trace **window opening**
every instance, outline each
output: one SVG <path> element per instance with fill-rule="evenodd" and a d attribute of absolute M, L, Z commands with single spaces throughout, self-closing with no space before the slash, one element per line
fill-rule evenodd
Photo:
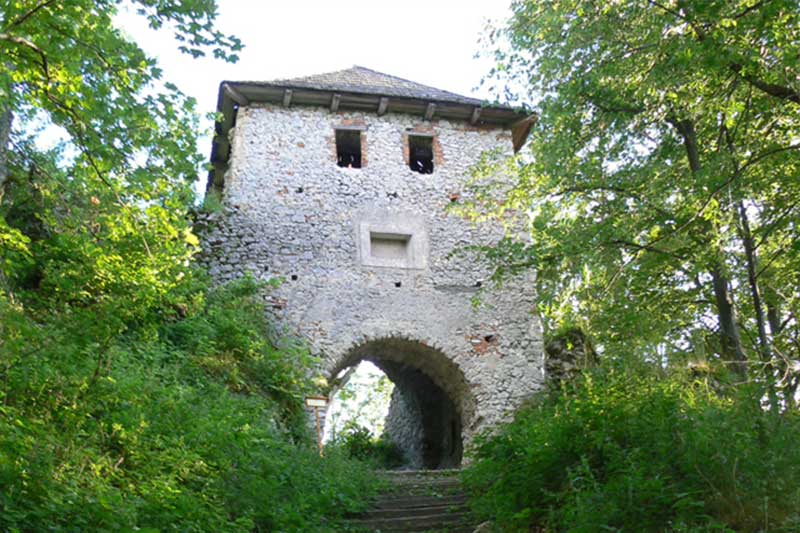
<path fill-rule="evenodd" d="M 335 135 L 337 154 L 337 166 L 345 168 L 361 168 L 362 159 L 361 148 L 361 132 L 357 130 L 335 130 Z"/>
<path fill-rule="evenodd" d="M 374 233 L 370 232 L 370 254 L 373 258 L 395 260 L 406 261 L 408 258 L 408 252 L 410 235 L 404 235 L 380 233 Z"/>
<path fill-rule="evenodd" d="M 433 152 L 433 137 L 429 136 L 421 136 L 409 135 L 408 139 L 409 145 L 409 167 L 414 171 L 424 174 L 432 174 L 434 169 Z"/>

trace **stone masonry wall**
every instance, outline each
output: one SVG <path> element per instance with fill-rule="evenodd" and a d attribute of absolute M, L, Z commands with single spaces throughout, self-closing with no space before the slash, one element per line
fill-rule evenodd
<path fill-rule="evenodd" d="M 500 421 L 543 383 L 541 326 L 533 313 L 535 298 L 532 281 L 521 276 L 495 288 L 487 279 L 490 273 L 472 257 L 450 253 L 467 245 L 493 243 L 504 234 L 500 226 L 474 225 L 444 211 L 452 199 L 461 195 L 471 167 L 483 151 L 499 148 L 511 152 L 511 139 L 508 130 L 473 128 L 466 124 L 444 121 L 423 122 L 421 117 L 350 112 L 333 113 L 323 108 L 256 105 L 240 109 L 231 135 L 232 153 L 223 196 L 224 212 L 207 216 L 197 222 L 203 245 L 203 257 L 216 281 L 227 281 L 248 272 L 262 279 L 281 277 L 286 281 L 268 295 L 268 307 L 280 328 L 307 339 L 330 378 L 352 361 L 354 352 L 370 340 L 404 338 L 444 354 L 459 370 L 470 392 L 453 398 L 462 416 L 465 446 L 476 432 Z M 369 232 L 411 235 L 408 268 L 390 264 L 381 266 L 370 260 Z M 334 128 L 343 124 L 364 127 L 362 140 L 365 165 L 360 170 L 336 166 Z M 406 136 L 416 130 L 435 134 L 435 173 L 422 175 L 408 169 Z M 429 376 L 446 392 L 456 390 L 445 374 Z M 474 296 L 480 296 L 480 305 L 473 305 Z"/>
<path fill-rule="evenodd" d="M 415 400 L 409 392 L 396 387 L 392 393 L 390 404 L 385 423 L 386 427 L 385 436 L 391 441 L 399 445 L 403 451 L 406 468 L 416 470 L 424 468 L 423 457 L 423 451 L 424 429 L 419 406 L 415 404 Z"/>

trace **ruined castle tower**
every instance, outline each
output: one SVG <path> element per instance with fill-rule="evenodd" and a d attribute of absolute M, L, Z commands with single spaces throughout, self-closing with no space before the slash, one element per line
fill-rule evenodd
<path fill-rule="evenodd" d="M 541 386 L 543 358 L 540 323 L 533 313 L 535 302 L 532 283 L 523 276 L 496 286 L 487 279 L 491 272 L 471 255 L 455 253 L 467 246 L 494 243 L 504 235 L 502 227 L 491 224 L 475 225 L 446 211 L 448 204 L 460 200 L 471 169 L 484 151 L 498 150 L 509 155 L 521 146 L 530 130 L 531 118 L 522 112 L 506 106 L 487 106 L 483 102 L 360 67 L 341 71 L 295 79 L 266 82 L 223 82 L 220 87 L 219 110 L 223 115 L 214 143 L 208 191 L 219 194 L 226 209 L 203 234 L 204 257 L 213 276 L 221 282 L 249 272 L 261 279 L 280 277 L 286 281 L 269 295 L 268 309 L 278 327 L 306 339 L 331 382 L 347 368 L 365 359 L 376 363 L 396 385 L 387 423 L 387 434 L 403 448 L 412 466 L 432 468 L 459 466 L 463 450 L 476 433 L 504 419 L 524 399 Z"/>

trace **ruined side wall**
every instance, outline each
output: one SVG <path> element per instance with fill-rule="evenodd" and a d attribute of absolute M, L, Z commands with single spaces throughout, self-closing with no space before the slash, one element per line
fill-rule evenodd
<path fill-rule="evenodd" d="M 404 454 L 405 468 L 416 470 L 424 468 L 423 457 L 423 448 L 424 432 L 421 409 L 415 403 L 415 399 L 407 392 L 395 386 L 392 393 L 389 408 L 385 422 L 386 426 L 384 434 L 388 440 L 398 445 Z"/>
<path fill-rule="evenodd" d="M 543 352 L 539 322 L 532 313 L 535 303 L 531 280 L 515 279 L 498 288 L 487 282 L 489 272 L 470 257 L 450 254 L 465 245 L 493 243 L 503 235 L 500 227 L 477 227 L 444 211 L 452 198 L 462 193 L 471 167 L 485 150 L 511 150 L 510 132 L 497 129 L 483 130 L 445 121 L 424 122 L 418 117 L 390 114 L 381 117 L 365 113 L 333 113 L 321 108 L 289 108 L 265 105 L 240 109 L 232 136 L 231 166 L 225 177 L 224 212 L 202 222 L 207 228 L 201 231 L 205 259 L 214 277 L 221 282 L 249 272 L 260 278 L 283 277 L 287 281 L 270 295 L 269 308 L 285 331 L 306 337 L 328 373 L 337 371 L 348 353 L 371 338 L 405 337 L 438 349 L 456 363 L 469 386 L 473 407 L 465 407 L 466 398 L 453 398 L 463 411 L 465 444 L 477 430 L 499 421 L 542 383 Z M 365 265 L 364 234 L 388 229 L 415 234 L 415 269 Z M 353 125 L 363 127 L 364 168 L 357 169 L 338 168 L 335 163 L 334 126 Z M 406 138 L 410 129 L 435 133 L 436 169 L 432 175 L 411 172 L 406 163 Z M 487 289 L 478 307 L 472 305 L 480 283 Z M 447 392 L 454 390 L 446 383 L 436 383 Z"/>

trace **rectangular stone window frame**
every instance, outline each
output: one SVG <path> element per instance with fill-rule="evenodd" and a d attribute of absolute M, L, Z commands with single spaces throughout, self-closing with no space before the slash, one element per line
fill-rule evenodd
<path fill-rule="evenodd" d="M 348 125 L 334 125 L 333 144 L 334 156 L 334 160 L 338 168 L 359 169 L 365 167 L 367 162 L 366 151 L 366 126 L 362 125 Z M 350 166 L 341 160 L 340 139 L 350 136 L 354 136 L 358 134 L 358 140 L 359 144 L 357 148 L 357 164 Z"/>
<path fill-rule="evenodd" d="M 362 222 L 359 226 L 359 239 L 360 261 L 361 265 L 365 266 L 402 269 L 425 269 L 427 265 L 427 235 L 418 228 L 411 228 L 402 224 Z M 402 243 L 389 253 L 390 246 L 393 242 Z M 373 244 L 381 243 L 382 249 L 373 251 Z M 400 253 L 401 248 L 404 253 Z"/>

